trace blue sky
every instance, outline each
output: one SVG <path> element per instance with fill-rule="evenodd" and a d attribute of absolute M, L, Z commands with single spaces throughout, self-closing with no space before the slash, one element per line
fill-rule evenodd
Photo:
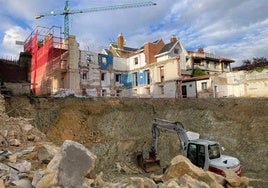
<path fill-rule="evenodd" d="M 207 52 L 233 59 L 237 62 L 232 66 L 237 66 L 241 64 L 243 60 L 255 57 L 268 57 L 268 0 L 151 0 L 158 5 L 156 6 L 99 12 L 70 15 L 70 34 L 75 35 L 81 50 L 91 50 L 99 52 L 103 48 L 107 48 L 110 42 L 115 41 L 119 32 L 124 35 L 126 47 L 141 47 L 144 43 L 162 39 L 168 44 L 171 35 L 175 35 L 182 42 L 187 50 L 195 50 L 202 46 Z M 35 14 L 59 10 L 64 8 L 65 0 L 0 0 L 0 57 L 16 58 L 19 56 L 19 52 L 23 50 L 21 46 L 15 45 L 16 40 L 24 41 L 37 26 L 41 26 L 50 27 L 54 25 L 63 27 L 63 16 L 50 16 L 39 19 L 35 19 Z M 70 0 L 69 5 L 71 10 L 130 3 L 145 2 L 145 0 Z"/>

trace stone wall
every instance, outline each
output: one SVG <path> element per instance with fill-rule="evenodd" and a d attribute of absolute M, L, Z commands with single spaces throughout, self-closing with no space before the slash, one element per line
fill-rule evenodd
<path fill-rule="evenodd" d="M 268 97 L 268 69 L 265 69 L 261 72 L 254 71 L 252 72 L 242 71 L 226 73 L 221 74 L 219 77 L 215 77 L 214 81 L 214 85 L 219 89 L 217 92 L 217 96 L 220 97 Z"/>
<path fill-rule="evenodd" d="M 16 83 L 6 82 L 4 84 L 7 89 L 11 90 L 11 91 L 13 95 L 17 95 L 30 94 L 30 83 L 24 82 L 20 83 Z"/>

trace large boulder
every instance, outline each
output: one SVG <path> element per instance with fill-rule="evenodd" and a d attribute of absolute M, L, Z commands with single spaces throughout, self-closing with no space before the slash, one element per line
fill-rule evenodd
<path fill-rule="evenodd" d="M 59 151 L 50 162 L 47 167 L 45 175 L 41 179 L 36 186 L 38 188 L 46 188 L 55 186 L 66 187 L 78 187 L 83 185 L 83 180 L 95 166 L 96 156 L 93 154 L 82 145 L 74 141 L 66 140 L 61 147 Z"/>
<path fill-rule="evenodd" d="M 237 174 L 230 170 L 226 170 L 224 171 L 225 177 L 225 179 L 227 183 L 228 187 L 247 187 L 249 183 L 249 179 L 246 177 L 241 177 L 237 175 Z"/>
<path fill-rule="evenodd" d="M 169 180 L 170 179 L 175 178 L 179 178 L 185 174 L 189 175 L 191 177 L 196 180 L 204 182 L 211 187 L 217 188 L 221 188 L 223 187 L 217 180 L 215 176 L 217 176 L 216 174 L 214 175 L 213 173 L 209 173 L 198 167 L 192 164 L 190 160 L 185 157 L 181 155 L 178 155 L 171 160 L 171 163 L 169 167 L 164 174 L 163 173 L 162 179 L 164 182 Z"/>
<path fill-rule="evenodd" d="M 210 186 L 204 182 L 194 179 L 190 176 L 186 174 L 179 178 L 175 178 L 171 179 L 166 182 L 163 183 L 159 185 L 159 188 L 183 188 L 187 187 L 196 188 L 210 188 Z"/>
<path fill-rule="evenodd" d="M 208 187 L 219 188 L 226 187 L 230 188 L 233 187 L 240 188 L 244 188 L 249 187 L 249 182 L 247 178 L 237 176 L 233 171 L 229 170 L 225 170 L 225 176 L 221 176 L 209 171 L 205 171 L 202 169 L 192 164 L 189 159 L 183 156 L 179 155 L 172 159 L 169 167 L 163 175 L 157 178 L 163 181 L 166 186 L 172 179 L 172 183 L 176 182 L 179 186 L 185 187 L 197 187 L 198 183 L 201 187 Z"/>
<path fill-rule="evenodd" d="M 59 147 L 53 144 L 54 143 L 50 143 L 46 142 L 48 143 L 43 143 L 38 147 L 37 152 L 37 156 L 40 162 L 46 164 L 48 164 L 53 158 L 57 153 L 59 151 Z"/>

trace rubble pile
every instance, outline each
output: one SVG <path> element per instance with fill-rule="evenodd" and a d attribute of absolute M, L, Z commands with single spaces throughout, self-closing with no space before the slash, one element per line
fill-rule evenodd
<path fill-rule="evenodd" d="M 245 177 L 240 177 L 230 171 L 225 171 L 225 177 L 217 175 L 211 172 L 206 172 L 195 166 L 186 158 L 180 155 L 173 158 L 165 172 L 158 174 L 149 174 L 143 173 L 124 161 L 118 161 L 116 164 L 116 171 L 99 171 L 98 167 L 102 159 L 98 159 L 99 163 L 97 163 L 97 156 L 83 145 L 78 142 L 70 140 L 66 140 L 59 146 L 48 140 L 46 136 L 31 124 L 32 119 L 10 117 L 4 113 L 3 98 L 0 99 L 0 116 L 0 187 L 7 187 L 30 188 L 35 187 L 39 188 L 62 187 L 97 187 L 118 188 L 123 187 L 130 188 L 134 187 L 149 188 L 166 188 L 175 187 L 173 188 L 188 187 L 196 188 L 202 187 L 206 188 L 213 187 L 244 188 L 249 187 L 249 180 Z M 113 179 L 107 179 L 104 173 L 114 173 Z"/>

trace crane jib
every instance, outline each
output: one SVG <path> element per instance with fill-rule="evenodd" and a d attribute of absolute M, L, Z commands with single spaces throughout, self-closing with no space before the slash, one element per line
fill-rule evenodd
<path fill-rule="evenodd" d="M 39 19 L 46 16 L 52 16 L 63 15 L 64 17 L 64 37 L 67 38 L 68 38 L 69 34 L 69 22 L 68 15 L 71 14 L 75 14 L 91 12 L 107 11 L 112 10 L 121 9 L 136 8 L 148 6 L 153 6 L 158 5 L 155 3 L 150 1 L 148 2 L 133 3 L 129 4 L 114 5 L 102 7 L 96 7 L 84 9 L 74 10 L 69 10 L 69 0 L 66 0 L 65 2 L 65 6 L 63 10 L 64 11 L 53 11 L 48 13 L 40 14 L 36 14 L 35 18 L 38 19 Z"/>

